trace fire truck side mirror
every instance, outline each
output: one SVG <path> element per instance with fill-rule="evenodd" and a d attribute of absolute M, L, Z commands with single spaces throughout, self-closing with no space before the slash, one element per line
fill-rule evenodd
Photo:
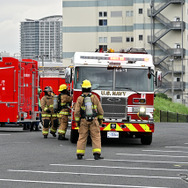
<path fill-rule="evenodd" d="M 162 85 L 162 71 L 156 71 L 155 78 L 155 84 L 158 88 L 159 87 Z"/>
<path fill-rule="evenodd" d="M 148 79 L 151 79 L 152 72 L 151 71 L 151 67 L 148 67 L 148 72 L 147 76 L 148 74 Z"/>
<path fill-rule="evenodd" d="M 70 68 L 66 68 L 65 73 L 65 81 L 68 85 L 69 84 L 72 82 L 72 69 Z"/>

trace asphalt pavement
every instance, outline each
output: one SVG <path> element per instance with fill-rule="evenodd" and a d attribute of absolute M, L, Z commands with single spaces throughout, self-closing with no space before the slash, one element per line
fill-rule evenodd
<path fill-rule="evenodd" d="M 125 139 L 120 142 L 115 139 L 102 144 L 102 155 L 105 159 L 97 161 L 93 159 L 91 144 L 87 145 L 86 154 L 83 160 L 76 160 L 76 144 L 72 144 L 70 141 L 60 141 L 50 135 L 48 139 L 44 139 L 41 131 L 37 132 L 23 131 L 22 128 L 8 128 L 0 127 L 0 188 L 76 188 L 90 187 L 94 188 L 105 187 L 105 188 L 112 187 L 145 188 L 162 188 L 166 187 L 177 188 L 188 188 L 188 124 L 186 123 L 156 123 L 155 127 L 155 131 L 153 135 L 153 142 L 149 147 L 141 144 L 140 139 Z M 67 137 L 70 138 L 70 130 L 68 130 Z"/>

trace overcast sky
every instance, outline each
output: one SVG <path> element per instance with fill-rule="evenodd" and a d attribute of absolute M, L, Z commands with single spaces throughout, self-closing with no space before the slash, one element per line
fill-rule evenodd
<path fill-rule="evenodd" d="M 10 55 L 14 55 L 14 53 L 20 53 L 20 23 L 21 21 L 25 21 L 26 18 L 33 19 L 40 19 L 47 16 L 58 15 L 62 15 L 62 0 L 0 0 L 0 8 L 1 6 L 0 15 L 0 52 L 4 52 L 5 51 L 10 53 Z"/>

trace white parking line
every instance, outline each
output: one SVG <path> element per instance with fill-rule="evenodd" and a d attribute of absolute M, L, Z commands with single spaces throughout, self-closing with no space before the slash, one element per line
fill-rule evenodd
<path fill-rule="evenodd" d="M 151 160 L 153 161 L 147 160 L 133 160 L 119 159 L 104 159 L 102 160 L 113 162 L 126 162 L 141 163 L 159 163 L 160 165 L 160 163 L 164 164 L 162 163 L 166 164 L 164 163 L 169 164 L 188 164 L 187 160 L 186 162 L 182 161 L 181 162 L 177 161 L 157 161 Z M 92 159 L 85 159 L 88 160 L 94 160 Z"/>
<path fill-rule="evenodd" d="M 77 185 L 84 186 L 91 186 L 106 187 L 121 187 L 128 188 L 126 187 L 131 188 L 169 188 L 167 187 L 157 187 L 145 186 L 141 186 L 127 185 L 123 185 L 107 184 L 101 184 L 87 183 L 71 182 L 63 182 L 47 181 L 40 181 L 28 180 L 24 180 L 8 179 L 0 179 L 0 181 L 11 182 L 15 182 L 30 183 L 48 184 L 52 184 L 65 185 L 74 185 L 79 186 Z"/>
<path fill-rule="evenodd" d="M 9 169 L 8 171 L 14 172 L 35 173 L 52 174 L 62 174 L 77 175 L 94 176 L 98 176 L 102 177 L 100 176 L 113 177 L 133 178 L 137 178 L 154 179 L 166 179 L 171 180 L 169 179 L 174 180 L 179 180 L 182 178 L 175 176 L 176 177 L 160 176 L 151 176 L 145 175 L 147 176 L 139 175 L 132 175 L 116 174 L 107 174 L 91 173 L 83 173 L 77 172 L 79 173 L 75 172 L 60 172 L 54 171 L 56 172 L 52 171 L 41 171 L 25 170 L 17 170 Z"/>
<path fill-rule="evenodd" d="M 58 166 L 73 167 L 77 167 L 92 168 L 101 168 L 105 169 L 103 168 L 110 169 L 118 169 L 133 170 L 141 170 L 156 171 L 170 171 L 168 172 L 173 171 L 180 172 L 184 171 L 188 172 L 188 169 L 175 169 L 159 168 L 151 168 L 135 167 L 130 167 L 114 166 L 101 166 L 85 165 L 77 165 L 61 164 L 50 164 L 50 165 L 54 166 Z"/>
<path fill-rule="evenodd" d="M 187 158 L 188 156 L 178 156 L 164 155 L 152 155 L 148 154 L 150 155 L 146 154 L 137 154 L 123 153 L 116 153 L 116 155 L 125 156 L 139 156 L 139 157 L 143 156 L 146 157 L 144 156 L 151 157 L 161 157 L 176 158 Z"/>
<path fill-rule="evenodd" d="M 186 146 L 165 146 L 165 148 L 176 148 L 180 149 L 180 148 L 184 149 L 188 149 L 188 147 Z"/>
<path fill-rule="evenodd" d="M 143 150 L 141 151 L 148 152 L 159 152 L 164 153 L 162 152 L 167 153 L 188 153 L 188 152 L 184 151 L 177 151 L 179 150 L 176 151 L 172 150 L 174 151 L 170 150 Z"/>

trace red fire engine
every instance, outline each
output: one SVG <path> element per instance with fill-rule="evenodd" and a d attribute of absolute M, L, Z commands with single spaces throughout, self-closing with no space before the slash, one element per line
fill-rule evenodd
<path fill-rule="evenodd" d="M 21 62 L 17 59 L 10 57 L 2 57 L 0 60 L 0 122 L 1 126 L 6 125 L 14 124 L 15 125 L 22 125 L 24 129 L 32 123 L 36 123 L 39 122 L 38 98 L 37 90 L 39 86 L 38 73 L 38 65 L 37 61 L 32 60 L 28 59 L 23 59 Z"/>
<path fill-rule="evenodd" d="M 40 88 L 43 91 L 46 86 L 51 86 L 53 90 L 53 92 L 57 95 L 59 94 L 59 90 L 58 92 L 59 87 L 61 84 L 65 84 L 64 71 L 65 67 L 63 67 L 62 63 L 58 63 L 52 62 L 54 63 L 48 62 L 47 63 L 46 61 L 45 66 L 39 66 L 39 82 Z M 44 94 L 45 93 L 41 93 L 40 97 L 41 99 Z"/>
<path fill-rule="evenodd" d="M 157 76 L 160 72 L 154 70 L 154 67 L 151 55 L 146 53 L 145 51 L 140 53 L 138 49 L 135 51 L 131 50 L 126 53 L 104 53 L 76 52 L 74 56 L 74 76 L 71 68 L 67 68 L 65 72 L 66 82 L 71 84 L 72 78 L 74 78 L 73 91 L 73 106 L 77 99 L 81 94 L 81 84 L 83 80 L 87 79 L 91 81 L 92 85 L 92 92 L 100 99 L 104 112 L 104 121 L 100 128 L 102 138 L 113 138 L 132 137 L 141 138 L 141 143 L 149 146 L 152 142 L 152 135 L 154 131 L 153 113 L 154 109 L 154 83 L 158 83 Z M 74 118 L 74 112 L 72 109 L 71 134 L 71 142 L 75 143 L 78 138 L 78 131 L 79 127 L 77 127 Z"/>

